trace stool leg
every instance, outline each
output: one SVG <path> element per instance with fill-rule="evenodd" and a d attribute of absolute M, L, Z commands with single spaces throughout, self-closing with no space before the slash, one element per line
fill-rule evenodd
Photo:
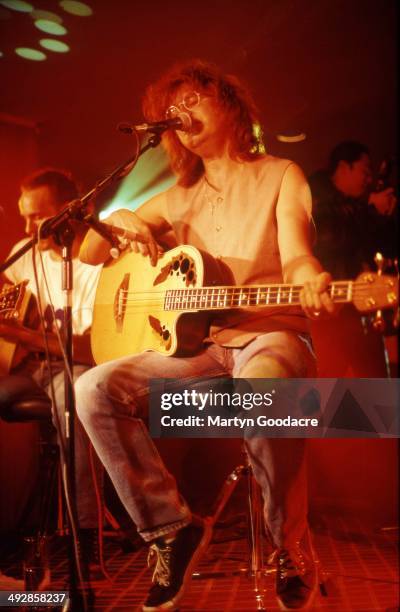
<path fill-rule="evenodd" d="M 319 557 L 314 545 L 314 538 L 309 527 L 307 530 L 307 536 L 308 544 L 312 559 L 315 567 L 317 583 L 319 587 L 320 592 L 322 596 L 327 597 L 328 595 L 326 584 L 329 575 L 323 571 Z"/>
<path fill-rule="evenodd" d="M 255 479 L 246 454 L 247 465 L 241 465 L 235 468 L 227 477 L 215 501 L 212 514 L 206 518 L 213 527 L 217 522 L 241 479 L 244 475 L 247 480 L 247 497 L 248 501 L 247 512 L 247 538 L 249 549 L 249 560 L 247 570 L 208 572 L 197 572 L 192 576 L 197 579 L 206 579 L 214 577 L 224 577 L 246 573 L 253 577 L 257 610 L 265 610 L 264 600 L 265 586 L 265 575 L 270 572 L 264 569 L 263 542 L 264 523 L 263 504 L 261 490 Z"/>
<path fill-rule="evenodd" d="M 266 576 L 276 570 L 270 568 L 267 569 L 264 562 L 264 534 L 265 530 L 264 517 L 263 500 L 260 487 L 254 477 L 251 465 L 247 457 L 248 464 L 247 469 L 248 505 L 248 538 L 250 559 L 249 560 L 250 572 L 254 581 L 254 588 L 257 610 L 266 610 L 264 602 L 265 594 L 267 590 Z"/>
<path fill-rule="evenodd" d="M 236 488 L 240 480 L 245 473 L 247 469 L 245 466 L 241 465 L 235 468 L 227 477 L 220 491 L 214 504 L 212 516 L 207 517 L 212 527 L 216 524 L 224 509 Z"/>
<path fill-rule="evenodd" d="M 40 512 L 39 535 L 47 535 L 49 527 L 51 508 L 51 503 L 54 498 L 54 494 L 56 490 L 58 467 L 58 447 L 52 445 L 48 447 L 45 444 L 42 449 L 43 456 L 42 461 L 45 461 L 44 471 L 44 480 L 42 486 L 42 497 L 40 507 Z"/>
<path fill-rule="evenodd" d="M 263 507 L 261 493 L 260 489 L 255 480 L 250 466 L 249 465 L 247 478 L 248 494 L 248 532 L 250 555 L 250 567 L 253 574 L 261 571 L 263 567 Z"/>

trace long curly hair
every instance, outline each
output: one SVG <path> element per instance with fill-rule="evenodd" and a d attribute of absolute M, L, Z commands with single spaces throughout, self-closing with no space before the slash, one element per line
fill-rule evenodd
<path fill-rule="evenodd" d="M 235 76 L 223 74 L 214 64 L 197 59 L 175 65 L 156 82 L 147 88 L 143 100 L 143 112 L 147 121 L 162 121 L 165 117 L 166 109 L 173 104 L 176 91 L 184 84 L 188 84 L 200 92 L 212 91 L 222 107 L 229 113 L 231 129 L 229 140 L 228 150 L 232 159 L 243 160 L 253 160 L 259 158 L 264 152 L 258 111 L 248 91 Z M 172 170 L 178 177 L 178 184 L 188 187 L 196 183 L 204 173 L 204 167 L 202 159 L 197 155 L 184 147 L 173 130 L 167 130 L 163 135 L 163 144 L 169 157 Z"/>

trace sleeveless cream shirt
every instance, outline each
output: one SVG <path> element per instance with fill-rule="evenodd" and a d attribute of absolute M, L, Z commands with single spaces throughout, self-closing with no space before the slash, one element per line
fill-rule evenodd
<path fill-rule="evenodd" d="M 189 244 L 207 252 L 227 266 L 231 273 L 230 284 L 241 285 L 254 285 L 283 282 L 277 235 L 276 207 L 283 177 L 291 161 L 270 156 L 266 156 L 253 162 L 238 163 L 237 172 L 233 173 L 221 191 L 216 191 L 203 176 L 193 187 L 185 188 L 175 185 L 167 191 L 167 201 L 170 218 L 178 244 Z M 308 333 L 308 322 L 300 307 L 244 308 L 239 311 L 221 311 L 211 322 L 209 339 L 223 346 L 236 347 L 244 346 L 257 336 L 266 332 L 285 329 Z"/>

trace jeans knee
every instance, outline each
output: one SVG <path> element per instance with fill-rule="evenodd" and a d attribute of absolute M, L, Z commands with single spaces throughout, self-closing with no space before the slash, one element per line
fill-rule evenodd
<path fill-rule="evenodd" d="M 98 388 L 98 384 L 95 368 L 86 372 L 79 377 L 75 383 L 74 387 L 75 391 L 76 411 L 77 415 L 82 422 L 88 421 L 96 414 L 98 406 L 97 396 Z"/>
<path fill-rule="evenodd" d="M 243 367 L 240 372 L 240 377 L 247 378 L 284 378 L 292 376 L 290 370 L 284 360 L 278 359 L 280 358 L 272 354 L 264 353 L 260 353 L 253 356 Z"/>
<path fill-rule="evenodd" d="M 134 416 L 138 411 L 137 403 L 127 376 L 125 371 L 121 371 L 109 362 L 96 367 L 86 372 L 79 378 L 75 384 L 75 389 L 77 412 L 80 419 L 84 424 L 87 423 L 101 413 L 109 415 L 119 413 L 127 415 Z"/>

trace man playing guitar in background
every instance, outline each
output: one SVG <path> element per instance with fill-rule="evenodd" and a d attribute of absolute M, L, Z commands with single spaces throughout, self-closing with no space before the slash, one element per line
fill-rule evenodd
<path fill-rule="evenodd" d="M 0 371 L 0 414 L 7 413 L 7 405 L 19 400 L 46 397 L 45 392 L 51 397 L 50 384 L 52 378 L 55 394 L 55 407 L 59 416 L 54 423 L 63 437 L 65 433 L 63 367 L 62 354 L 57 336 L 54 332 L 55 324 L 62 333 L 63 323 L 63 298 L 61 276 L 61 248 L 52 237 L 37 242 L 34 261 L 31 249 L 5 271 L 6 282 L 17 284 L 27 280 L 27 290 L 38 296 L 35 272 L 36 268 L 39 292 L 51 361 L 46 363 L 43 329 L 32 329 L 20 321 L 14 322 L 7 319 L 0 321 L 0 352 L 8 350 L 11 355 L 10 372 Z M 77 187 L 68 173 L 52 168 L 44 168 L 25 178 L 21 185 L 21 194 L 18 205 L 20 213 L 25 222 L 25 232 L 30 237 L 35 236 L 44 220 L 57 214 L 66 203 L 78 197 Z M 72 249 L 74 278 L 73 297 L 73 343 L 74 377 L 78 376 L 90 367 L 93 362 L 91 352 L 89 331 L 92 319 L 92 310 L 100 268 L 83 264 L 77 257 L 85 231 L 85 226 L 74 221 L 75 238 Z M 84 430 L 77 418 L 75 430 L 75 463 L 78 519 L 81 530 L 81 539 L 83 558 L 88 563 L 92 578 L 100 574 L 97 541 L 98 511 L 89 451 L 90 443 Z M 101 483 L 101 466 L 95 456 L 95 470 Z M 12 254 L 24 244 L 26 238 L 14 246 Z M 13 357 L 13 348 L 17 347 Z"/>

